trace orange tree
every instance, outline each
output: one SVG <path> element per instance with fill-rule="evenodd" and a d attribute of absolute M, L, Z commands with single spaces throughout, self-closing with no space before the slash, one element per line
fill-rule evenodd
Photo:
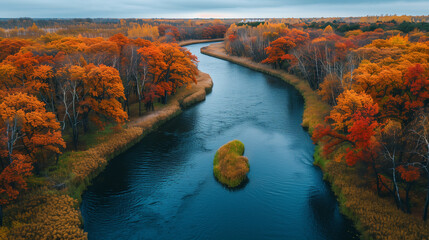
<path fill-rule="evenodd" d="M 33 168 L 33 164 L 39 164 L 40 160 L 52 153 L 61 153 L 60 148 L 64 148 L 65 144 L 61 136 L 60 125 L 56 120 L 55 116 L 52 112 L 47 112 L 43 103 L 38 101 L 36 97 L 30 96 L 24 93 L 8 94 L 0 105 L 0 128 L 2 140 L 0 146 L 0 160 L 1 164 L 0 181 L 0 205 L 6 204 L 12 200 L 17 198 L 21 190 L 26 188 L 26 184 L 25 177 L 29 176 Z"/>
<path fill-rule="evenodd" d="M 378 141 L 375 137 L 379 128 L 379 124 L 376 117 L 379 112 L 378 104 L 374 102 L 370 95 L 363 93 L 358 93 L 353 90 L 349 90 L 341 94 L 337 99 L 338 103 L 333 109 L 326 120 L 328 124 L 324 126 L 320 125 L 316 128 L 313 134 L 313 141 L 323 143 L 323 152 L 324 156 L 329 156 L 339 149 L 345 149 L 345 153 L 338 154 L 335 158 L 339 161 L 344 157 L 348 166 L 353 166 L 358 163 L 368 165 L 372 171 L 378 192 L 380 192 L 381 186 L 377 161 L 380 145 Z"/>
<path fill-rule="evenodd" d="M 190 86 L 191 83 L 196 83 L 196 79 L 197 69 L 196 64 L 197 60 L 195 56 L 191 54 L 188 50 L 182 48 L 176 44 L 170 44 L 162 43 L 160 44 L 155 44 L 139 49 L 138 52 L 142 58 L 141 67 L 147 69 L 147 74 L 143 76 L 145 80 L 143 84 L 149 86 L 144 89 L 150 92 L 143 93 L 150 96 L 156 96 L 161 97 L 163 103 L 167 103 L 167 96 L 173 93 L 178 87 L 185 86 Z M 152 101 L 153 97 L 145 98 L 148 101 Z"/>
<path fill-rule="evenodd" d="M 283 36 L 271 42 L 265 50 L 268 55 L 268 57 L 261 62 L 264 63 L 269 63 L 274 64 L 276 68 L 282 67 L 283 63 L 288 61 L 292 61 L 295 57 L 291 54 L 289 54 L 289 51 L 294 48 L 298 45 L 301 45 L 305 43 L 305 41 L 309 40 L 309 35 L 301 30 L 293 29 L 291 30 L 287 28 L 282 31 Z"/>
<path fill-rule="evenodd" d="M 90 119 L 99 126 L 103 127 L 103 122 L 100 117 L 111 119 L 115 122 L 122 123 L 127 119 L 127 114 L 123 110 L 119 99 L 124 98 L 124 89 L 118 71 L 114 68 L 103 65 L 97 66 L 93 64 L 89 64 L 85 67 L 77 66 L 66 67 L 57 72 L 62 80 L 60 85 L 61 97 L 61 103 L 62 117 L 64 124 L 69 123 L 73 131 L 73 143 L 76 150 L 79 138 L 79 129 L 82 124 L 86 131 Z M 94 114 L 90 115 L 91 111 Z"/>

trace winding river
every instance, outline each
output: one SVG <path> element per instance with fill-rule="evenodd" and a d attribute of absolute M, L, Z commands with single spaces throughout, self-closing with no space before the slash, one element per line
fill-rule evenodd
<path fill-rule="evenodd" d="M 352 223 L 339 213 L 338 204 L 328 185 L 323 181 L 321 171 L 313 165 L 313 144 L 307 132 L 300 126 L 303 110 L 303 99 L 293 87 L 277 79 L 228 62 L 200 54 L 200 50 L 208 43 L 187 46 L 199 59 L 199 69 L 211 75 L 214 82 L 213 92 L 207 96 L 206 101 L 190 109 L 147 136 L 139 143 L 110 162 L 105 171 L 101 173 L 83 195 L 81 209 L 84 220 L 84 227 L 91 239 L 283 239 L 358 239 Z M 232 139 L 240 139 L 246 146 L 245 152 L 250 164 L 249 180 L 243 188 L 232 191 L 225 188 L 215 180 L 212 171 L 213 156 L 219 147 Z"/>

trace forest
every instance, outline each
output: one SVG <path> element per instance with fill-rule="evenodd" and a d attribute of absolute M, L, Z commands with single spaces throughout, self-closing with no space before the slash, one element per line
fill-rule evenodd
<path fill-rule="evenodd" d="M 15 37 L 24 38 L 32 38 L 39 37 L 48 33 L 55 33 L 61 35 L 68 36 L 101 37 L 107 38 L 117 34 L 122 34 L 130 38 L 140 38 L 153 41 L 158 40 L 164 42 L 179 41 L 191 39 L 204 39 L 223 38 L 226 30 L 235 20 L 205 19 L 179 19 L 175 20 L 165 19 L 69 19 L 42 19 L 21 18 L 17 19 L 0 19 L 0 37 L 4 37 L 11 38 Z"/>
<path fill-rule="evenodd" d="M 355 199 L 348 198 L 346 205 L 371 219 L 359 221 L 370 237 L 382 238 L 387 230 L 410 239 L 426 236 L 429 200 L 429 25 L 427 16 L 386 16 L 379 17 L 263 19 L 259 22 L 231 19 L 0 19 L 0 239 L 14 238 L 19 239 L 85 239 L 80 215 L 77 210 L 83 189 L 81 183 L 88 184 L 98 168 L 105 163 L 99 152 L 113 155 L 124 143 L 116 143 L 115 133 L 132 140 L 144 130 L 124 126 L 133 118 L 139 118 L 167 104 L 178 91 L 197 85 L 198 58 L 178 43 L 182 41 L 197 39 L 224 39 L 224 47 L 227 54 L 251 60 L 271 69 L 287 72 L 304 80 L 329 108 L 329 114 L 324 116 L 323 123 L 310 130 L 312 139 L 316 146 L 316 162 L 325 172 L 325 179 L 336 174 L 348 176 L 335 181 L 337 186 L 343 186 Z M 373 204 L 359 200 L 360 194 L 348 186 L 350 181 L 377 195 L 373 200 L 384 199 L 394 204 L 395 210 L 383 205 L 380 221 L 360 206 Z M 110 143 L 97 146 L 98 134 L 105 134 Z M 409 222 L 418 223 L 409 228 L 413 235 L 402 233 L 398 226 L 407 227 Z"/>
<path fill-rule="evenodd" d="M 391 199 L 397 209 L 425 221 L 428 217 L 429 193 L 429 117 L 428 113 L 429 101 L 429 35 L 427 31 L 428 23 L 399 22 L 392 20 L 388 22 L 366 23 L 343 23 L 333 22 L 302 24 L 302 23 L 291 24 L 264 22 L 253 26 L 232 24 L 226 33 L 225 48 L 230 55 L 250 58 L 254 61 L 270 65 L 275 69 L 280 69 L 305 79 L 314 91 L 317 91 L 322 100 L 331 106 L 330 114 L 326 116 L 324 123 L 317 126 L 312 133 L 312 140 L 321 147 L 321 156 L 339 163 L 345 163 L 350 169 L 349 173 L 356 182 L 375 192 L 379 197 Z M 371 222 L 368 224 L 380 225 L 395 232 L 393 221 L 404 222 L 410 221 L 406 219 L 391 219 L 381 223 Z M 381 230 L 372 232 L 373 236 L 382 237 Z M 419 235 L 406 235 L 409 240 Z M 353 198 L 346 201 L 352 202 Z"/>
<path fill-rule="evenodd" d="M 180 88 L 187 88 L 196 83 L 197 69 L 197 58 L 184 48 L 179 46 L 172 35 L 169 41 L 152 41 L 141 38 L 129 38 L 119 33 L 107 38 L 90 38 L 79 36 L 65 36 L 53 33 L 31 38 L 0 38 L 1 55 L 0 60 L 0 128 L 1 132 L 0 159 L 0 206 L 4 207 L 18 198 L 23 191 L 37 192 L 39 188 L 46 184 L 40 178 L 59 168 L 59 156 L 67 151 L 87 149 L 87 140 L 82 144 L 82 139 L 99 129 L 120 129 L 129 118 L 140 116 L 145 112 L 154 110 L 154 104 L 166 104 L 168 96 L 173 95 Z M 143 28 L 135 30 L 131 36 L 138 35 Z M 79 176 L 83 172 L 77 168 L 74 174 Z M 129 110 L 132 104 L 139 105 L 133 110 Z M 169 36 L 170 30 L 163 29 Z"/>

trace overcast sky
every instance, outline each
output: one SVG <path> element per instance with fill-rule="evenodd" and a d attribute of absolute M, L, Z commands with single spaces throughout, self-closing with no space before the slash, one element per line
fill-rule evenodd
<path fill-rule="evenodd" d="M 411 0 L 407 1 L 387 0 L 293 0 L 208 0 L 93 0 L 0 0 L 0 18 L 23 17 L 46 18 L 44 17 L 63 18 L 107 17 L 114 18 L 210 18 L 224 18 L 291 17 L 325 17 L 348 16 L 359 16 L 388 14 L 429 15 L 429 0 Z"/>

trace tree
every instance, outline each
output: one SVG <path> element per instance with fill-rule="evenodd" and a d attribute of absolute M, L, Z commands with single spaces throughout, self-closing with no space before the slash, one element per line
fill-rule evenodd
<path fill-rule="evenodd" d="M 92 63 L 96 65 L 104 64 L 105 65 L 113 67 L 118 67 L 119 59 L 120 49 L 117 43 L 110 41 L 104 41 L 90 45 L 86 48 L 85 52 L 87 56 L 87 62 Z"/>
<path fill-rule="evenodd" d="M 123 109 L 128 111 L 128 115 L 130 114 L 129 109 L 129 98 L 131 93 L 132 87 L 130 76 L 132 71 L 130 70 L 134 69 L 135 63 L 137 59 L 135 56 L 137 55 L 136 51 L 136 47 L 131 40 L 126 37 L 122 34 L 116 34 L 108 39 L 110 41 L 116 43 L 119 50 L 119 61 L 117 65 L 117 69 L 118 69 L 121 77 L 124 88 L 124 93 L 125 97 Z"/>
<path fill-rule="evenodd" d="M 380 194 L 381 184 L 377 165 L 378 153 L 381 145 L 376 137 L 380 125 L 377 121 L 376 117 L 379 111 L 378 105 L 372 101 L 371 97 L 364 93 L 357 93 L 352 90 L 348 90 L 339 95 L 337 102 L 338 103 L 333 109 L 327 119 L 329 125 L 326 126 L 320 125 L 314 130 L 312 138 L 314 142 L 322 141 L 323 145 L 323 155 L 328 156 L 339 149 L 345 148 L 344 159 L 349 166 L 353 166 L 358 162 L 366 164 L 372 169 L 378 192 Z"/>
<path fill-rule="evenodd" d="M 180 33 L 177 27 L 176 27 L 169 25 L 162 24 L 158 26 L 159 37 L 160 36 L 164 37 L 165 42 L 174 42 L 180 38 Z"/>
<path fill-rule="evenodd" d="M 21 50 L 21 48 L 28 46 L 32 44 L 30 41 L 22 39 L 14 39 L 6 38 L 0 40 L 0 62 L 7 58 L 8 56 L 13 55 L 17 53 Z"/>
<path fill-rule="evenodd" d="M 61 153 L 60 148 L 65 148 L 65 143 L 62 138 L 60 129 L 60 125 L 56 120 L 55 116 L 52 112 L 47 112 L 43 103 L 38 101 L 36 97 L 30 96 L 25 93 L 18 93 L 14 94 L 8 94 L 0 105 L 0 127 L 2 140 L 0 146 L 0 161 L 1 165 L 0 180 L 0 205 L 4 205 L 18 197 L 20 191 L 26 188 L 25 178 L 30 175 L 33 168 L 33 164 L 37 164 L 41 159 L 49 157 L 48 153 Z"/>
<path fill-rule="evenodd" d="M 164 95 L 162 100 L 165 105 L 167 102 L 167 96 L 173 92 L 179 87 L 184 86 L 190 87 L 192 83 L 197 83 L 196 78 L 198 71 L 196 66 L 197 60 L 196 56 L 192 55 L 190 51 L 186 49 L 182 48 L 176 44 L 160 44 L 159 47 L 163 55 L 163 60 L 165 63 L 165 68 L 161 74 L 159 80 L 156 82 L 158 87 L 164 88 Z"/>
<path fill-rule="evenodd" d="M 100 115 L 109 118 L 118 123 L 124 122 L 128 117 L 126 113 L 122 109 L 121 105 L 118 99 L 125 98 L 124 93 L 124 89 L 118 71 L 114 68 L 103 65 L 96 66 L 92 64 L 88 64 L 85 68 L 87 74 L 83 81 L 85 88 L 83 100 L 81 103 L 81 107 L 84 115 L 84 119 L 89 115 L 90 111 L 94 111 L 95 113 L 92 120 L 102 126 L 102 122 L 98 119 Z"/>
<path fill-rule="evenodd" d="M 414 147 L 413 152 L 417 155 L 418 159 L 410 164 L 412 166 L 418 167 L 425 173 L 426 177 L 426 197 L 422 217 L 425 222 L 427 219 L 429 203 L 429 117 L 427 112 L 422 112 L 419 116 L 415 121 L 414 127 L 411 131 L 413 138 Z M 417 174 L 412 174 L 411 180 L 413 180 Z"/>
<path fill-rule="evenodd" d="M 270 46 L 265 49 L 268 55 L 268 58 L 262 61 L 262 63 L 271 63 L 275 64 L 276 68 L 279 68 L 282 64 L 283 62 L 287 60 L 291 61 L 293 59 L 293 55 L 287 53 L 297 45 L 294 42 L 287 38 L 283 37 L 282 37 L 272 42 L 270 42 Z"/>
<path fill-rule="evenodd" d="M 270 44 L 265 50 L 269 57 L 262 61 L 262 63 L 273 63 L 277 67 L 281 67 L 285 61 L 292 61 L 295 57 L 291 54 L 289 54 L 289 51 L 297 46 L 305 43 L 309 39 L 309 35 L 302 31 L 295 29 L 290 30 L 286 28 L 279 33 L 285 36 L 278 38 L 270 43 Z"/>
<path fill-rule="evenodd" d="M 160 34 L 159 35 L 158 27 L 145 24 L 141 25 L 137 24 L 138 25 L 134 25 L 131 29 L 130 27 L 127 32 L 129 38 L 142 38 L 148 40 L 153 41 L 157 40 Z"/>
<path fill-rule="evenodd" d="M 334 31 L 331 25 L 328 25 L 328 27 L 327 25 L 323 31 L 324 34 L 330 34 L 334 33 Z"/>
<path fill-rule="evenodd" d="M 82 111 L 80 105 L 83 100 L 84 96 L 84 89 L 83 80 L 86 76 L 84 67 L 78 66 L 70 66 L 62 68 L 58 72 L 58 76 L 56 76 L 60 79 L 60 90 L 61 108 L 63 112 L 62 117 L 63 129 L 65 129 L 67 125 L 67 121 L 72 129 L 73 143 L 75 150 L 77 150 L 78 143 L 79 139 L 79 127 L 81 123 L 81 115 Z"/>
<path fill-rule="evenodd" d="M 217 38 L 223 38 L 227 29 L 226 29 L 225 25 L 212 25 L 214 26 L 210 26 L 203 28 L 202 33 L 202 38 L 212 39 Z"/>
<path fill-rule="evenodd" d="M 63 112 L 62 117 L 65 129 L 67 119 L 73 130 L 73 143 L 76 150 L 79 138 L 79 128 L 82 124 L 86 132 L 88 129 L 89 119 L 102 128 L 104 124 L 100 117 L 108 118 L 118 123 L 124 122 L 127 118 L 127 114 L 123 110 L 119 99 L 125 98 L 123 85 L 119 76 L 119 72 L 115 69 L 104 65 L 96 66 L 91 63 L 83 67 L 77 66 L 66 67 L 59 71 L 59 77 L 63 79 L 60 86 L 61 90 L 61 100 Z"/>
<path fill-rule="evenodd" d="M 140 71 L 137 71 L 141 74 L 135 74 L 134 77 L 138 97 L 139 105 L 139 115 L 141 115 L 141 103 L 144 99 L 147 106 L 151 106 L 153 109 L 153 101 L 155 98 L 156 85 L 160 82 L 161 76 L 164 71 L 167 67 L 164 61 L 164 54 L 158 46 L 152 43 L 151 45 L 141 48 L 137 51 L 141 57 L 141 61 L 139 65 Z M 146 111 L 150 108 L 146 107 Z"/>
<path fill-rule="evenodd" d="M 160 43 L 162 44 L 156 44 L 139 49 L 138 52 L 142 58 L 141 66 L 143 69 L 147 69 L 147 74 L 143 75 L 141 79 L 145 79 L 144 83 L 145 85 L 149 76 L 151 87 L 146 90 L 157 91 L 155 92 L 150 93 L 151 96 L 157 96 L 162 97 L 162 102 L 167 104 L 167 96 L 174 92 L 176 88 L 184 85 L 189 87 L 191 83 L 196 83 L 197 68 L 196 65 L 197 61 L 196 57 L 187 50 L 175 44 Z M 148 100 L 153 98 L 144 98 Z"/>
<path fill-rule="evenodd" d="M 404 178 L 404 174 L 406 171 L 398 160 L 401 151 L 403 151 L 403 141 L 402 139 L 404 135 L 403 130 L 400 123 L 396 121 L 390 120 L 385 124 L 381 133 L 381 138 L 383 149 L 382 151 L 384 158 L 387 162 L 388 167 L 385 167 L 388 169 L 387 173 L 390 174 L 393 184 L 392 188 L 386 184 L 383 186 L 392 194 L 398 209 L 404 210 L 403 205 L 403 201 L 400 194 L 399 187 L 400 178 L 397 176 L 400 175 L 405 181 L 409 178 Z M 406 204 L 408 207 L 408 195 L 409 191 L 407 191 L 407 199 Z"/>
<path fill-rule="evenodd" d="M 344 90 L 342 87 L 341 82 L 336 75 L 332 74 L 330 74 L 325 77 L 323 81 L 320 85 L 318 94 L 322 97 L 322 100 L 334 106 L 336 105 L 336 100 L 340 93 Z"/>

